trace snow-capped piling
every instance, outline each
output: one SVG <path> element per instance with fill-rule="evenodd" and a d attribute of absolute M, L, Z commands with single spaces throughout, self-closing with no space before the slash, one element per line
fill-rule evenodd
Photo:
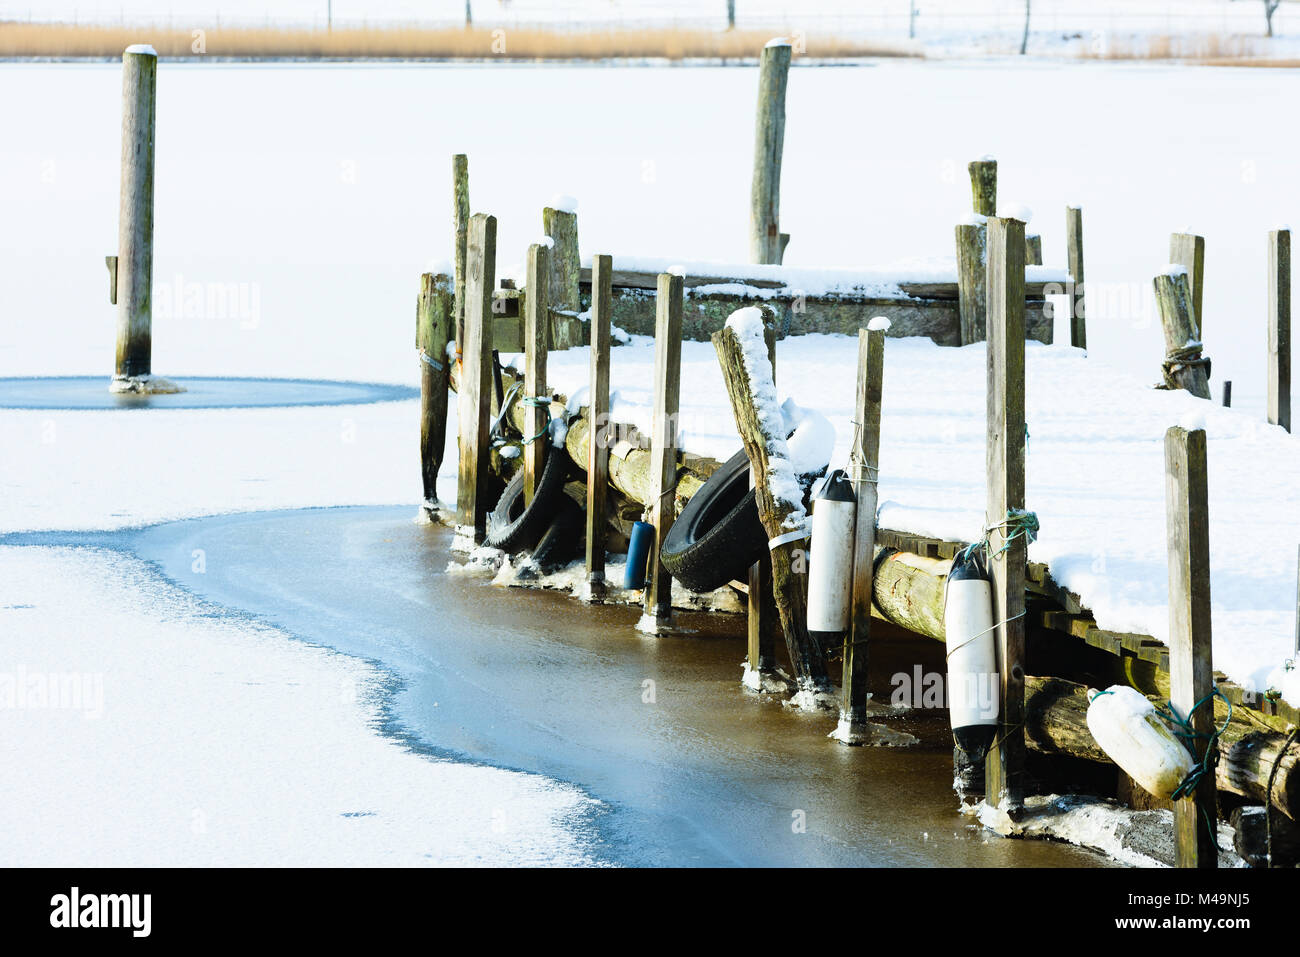
<path fill-rule="evenodd" d="M 588 414 L 592 435 L 589 444 L 587 467 L 586 551 L 587 598 L 600 601 L 605 595 L 605 556 L 607 521 L 607 489 L 609 481 L 610 423 L 610 359 L 612 316 L 612 256 L 597 255 L 592 258 L 590 336 L 590 364 Z"/>
<path fill-rule="evenodd" d="M 1195 338 L 1204 340 L 1204 318 L 1202 310 L 1203 299 L 1205 247 L 1204 237 L 1188 232 L 1170 234 L 1169 263 L 1186 267 L 1191 294 L 1192 317 L 1196 331 Z"/>
<path fill-rule="evenodd" d="M 1155 297 L 1163 329 L 1167 353 L 1162 365 L 1163 379 L 1162 387 L 1170 389 L 1183 389 L 1200 398 L 1209 399 L 1208 366 L 1209 360 L 1202 355 L 1203 346 L 1196 321 L 1188 269 L 1181 265 L 1174 265 L 1154 277 Z"/>
<path fill-rule="evenodd" d="M 1067 206 L 1066 217 L 1067 268 L 1071 279 L 1069 290 L 1069 304 L 1071 308 L 1071 345 L 1077 348 L 1086 349 L 1086 336 L 1082 212 L 1079 206 Z"/>
<path fill-rule="evenodd" d="M 121 174 L 116 282 L 117 318 L 115 380 L 141 379 L 151 375 L 151 344 L 153 252 L 153 219 L 157 56 L 151 46 L 133 45 L 123 55 Z"/>
<path fill-rule="evenodd" d="M 849 474 L 856 503 L 851 569 L 852 580 L 849 627 L 844 636 L 839 724 L 835 733 L 837 740 L 852 744 L 864 740 L 867 730 L 866 707 L 875 544 L 881 410 L 883 390 L 883 358 L 885 334 L 889 327 L 889 320 L 877 316 L 859 333 L 855 420 L 858 425 L 850 451 Z"/>
<path fill-rule="evenodd" d="M 792 53 L 792 46 L 787 42 L 770 43 L 761 51 L 755 134 L 755 148 L 751 195 L 750 228 L 750 258 L 754 263 L 775 264 L 782 261 L 783 246 L 779 224 L 781 172 L 785 119 L 785 102 L 788 76 Z"/>
<path fill-rule="evenodd" d="M 809 701 L 829 689 L 823 652 L 810 638 L 807 628 L 806 599 L 802 570 L 797 571 L 796 554 L 804 549 L 807 536 L 802 496 L 786 443 L 784 418 L 777 399 L 764 337 L 763 310 L 752 307 L 733 312 L 725 327 L 712 336 L 736 424 L 752 468 L 758 514 L 768 536 L 775 602 L 801 697 Z"/>
<path fill-rule="evenodd" d="M 553 333 L 552 345 L 557 349 L 568 349 L 577 343 L 574 333 L 574 323 L 567 320 L 581 311 L 579 301 L 581 264 L 579 250 L 576 201 L 569 197 L 556 197 L 551 205 L 543 209 L 544 234 L 553 241 L 549 261 L 549 284 L 550 306 L 556 315 L 552 323 Z"/>
<path fill-rule="evenodd" d="M 490 419 L 492 399 L 492 352 L 493 292 L 495 287 L 497 223 L 495 216 L 480 213 L 471 216 L 467 236 L 464 342 L 461 346 L 461 367 L 458 381 L 459 465 L 457 513 L 457 534 L 477 545 L 483 541 L 489 504 L 485 492 L 490 466 Z"/>
<path fill-rule="evenodd" d="M 1268 421 L 1291 432 L 1291 303 L 1290 298 L 1291 276 L 1291 234 L 1288 228 L 1278 228 L 1269 233 L 1268 276 L 1268 344 L 1267 382 Z"/>
<path fill-rule="evenodd" d="M 452 158 L 453 204 L 454 295 L 455 299 L 454 338 L 458 348 L 463 347 L 465 340 L 464 331 L 467 245 L 470 214 L 468 159 L 466 154 L 454 154 Z"/>
<path fill-rule="evenodd" d="M 993 588 L 993 610 L 999 654 L 1001 717 L 997 740 L 988 753 L 985 768 L 986 799 L 991 806 L 1001 807 L 1013 816 L 1023 803 L 1024 732 L 1025 573 L 1027 562 L 1027 538 L 1009 527 L 1008 518 L 1025 510 L 1026 401 L 1025 396 L 1025 250 L 1024 225 L 1020 220 L 992 218 L 988 221 L 987 499 L 986 512 L 987 544 Z"/>
<path fill-rule="evenodd" d="M 523 491 L 525 506 L 532 502 L 547 454 L 553 454 L 549 447 L 550 406 L 540 402 L 547 394 L 547 365 L 550 319 L 549 307 L 550 249 L 544 244 L 533 244 L 528 247 L 526 269 L 526 291 L 524 325 L 525 373 L 523 394 L 528 400 L 525 404 L 525 424 L 523 456 L 524 482 Z"/>
<path fill-rule="evenodd" d="M 1166 493 L 1169 590 L 1170 704 L 1178 716 L 1188 722 L 1195 735 L 1190 742 L 1197 764 L 1205 760 L 1207 749 L 1215 745 L 1214 682 L 1212 659 L 1206 432 L 1201 428 L 1190 430 L 1174 425 L 1165 436 Z M 1202 776 L 1190 793 L 1174 802 L 1177 867 L 1217 867 L 1216 834 L 1205 823 L 1217 821 L 1216 777 L 1212 770 Z"/>
<path fill-rule="evenodd" d="M 960 322 L 960 343 L 964 345 L 984 340 L 986 336 L 987 314 L 987 228 L 986 219 L 995 214 L 997 189 L 997 161 L 989 157 L 971 162 L 968 166 L 972 189 L 973 209 L 971 218 L 955 227 L 956 253 L 958 277 L 958 302 Z"/>
<path fill-rule="evenodd" d="M 445 445 L 450 379 L 448 347 L 454 321 L 454 278 L 444 273 L 424 273 L 421 277 L 421 285 L 417 308 L 416 346 L 421 370 L 420 454 L 424 507 L 429 516 L 439 507 L 436 484 Z"/>
<path fill-rule="evenodd" d="M 648 505 L 650 520 L 656 531 L 655 543 L 650 557 L 649 578 L 645 591 L 642 629 L 654 633 L 666 630 L 672 623 L 671 578 L 660 560 L 660 549 L 676 515 L 675 500 L 678 455 L 677 444 L 677 424 L 680 395 L 680 372 L 684 282 L 681 274 L 663 273 L 657 278 L 654 389 L 655 393 L 651 442 L 651 499 Z"/>

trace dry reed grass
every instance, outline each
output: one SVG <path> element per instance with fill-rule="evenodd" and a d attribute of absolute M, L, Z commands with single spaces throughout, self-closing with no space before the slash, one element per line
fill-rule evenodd
<path fill-rule="evenodd" d="M 508 60 L 569 59 L 589 60 L 613 58 L 647 59 L 726 58 L 756 57 L 771 35 L 754 31 L 644 30 L 571 31 L 534 28 L 525 29 L 381 27 L 322 30 L 258 28 L 215 28 L 203 31 L 201 40 L 189 29 L 158 27 L 83 26 L 0 22 L 0 57 L 117 57 L 131 43 L 151 43 L 162 57 L 196 56 L 270 58 L 495 58 Z M 805 56 L 815 58 L 917 56 L 913 46 L 831 36 L 807 37 Z"/>

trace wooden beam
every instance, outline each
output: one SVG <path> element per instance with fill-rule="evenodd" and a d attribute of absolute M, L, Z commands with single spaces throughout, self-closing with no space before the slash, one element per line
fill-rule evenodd
<path fill-rule="evenodd" d="M 543 211 L 543 232 L 554 242 L 549 256 L 550 272 L 549 304 L 552 311 L 560 315 L 553 315 L 551 325 L 551 346 L 558 350 L 571 348 L 575 343 L 572 337 L 573 324 L 568 319 L 580 312 L 579 289 L 581 269 L 576 211 L 545 207 Z"/>
<path fill-rule="evenodd" d="M 779 219 L 781 172 L 785 119 L 785 99 L 792 48 L 786 43 L 766 46 L 760 56 L 760 71 L 755 130 L 755 147 L 750 209 L 750 259 L 757 263 L 780 263 L 781 248 Z"/>
<path fill-rule="evenodd" d="M 493 292 L 495 285 L 496 239 L 496 217 L 479 213 L 471 217 L 468 231 L 464 333 L 458 403 L 460 450 L 457 520 L 459 533 L 479 545 L 485 535 L 488 504 L 484 492 L 490 466 L 490 416 L 492 401 L 492 348 Z"/>
<path fill-rule="evenodd" d="M 438 510 L 437 478 L 445 447 L 446 437 L 450 375 L 447 347 L 454 321 L 454 280 L 447 275 L 426 273 L 421 276 L 421 288 L 417 308 L 417 328 L 416 343 L 421 373 L 420 453 L 424 508 L 430 512 Z"/>
<path fill-rule="evenodd" d="M 1154 282 L 1157 306 L 1161 319 L 1167 353 L 1164 365 L 1165 387 L 1183 389 L 1201 398 L 1210 399 L 1208 375 L 1202 359 L 1202 346 L 1195 321 L 1195 312 L 1192 302 L 1188 273 L 1173 270 L 1156 275 Z"/>
<path fill-rule="evenodd" d="M 1087 349 L 1082 214 L 1081 208 L 1067 206 L 1066 213 L 1067 267 L 1071 279 L 1070 292 L 1071 322 L 1071 346 L 1083 349 Z"/>
<path fill-rule="evenodd" d="M 987 226 L 983 223 L 962 223 L 955 226 L 956 259 L 958 274 L 957 290 L 959 305 L 960 329 L 960 343 L 965 345 L 984 340 L 986 334 L 987 298 L 986 258 Z"/>
<path fill-rule="evenodd" d="M 1290 229 L 1279 229 L 1269 233 L 1268 326 L 1267 402 L 1269 423 L 1278 425 L 1291 432 L 1291 235 Z"/>
<path fill-rule="evenodd" d="M 549 322 L 550 249 L 542 244 L 531 244 L 527 252 L 524 330 L 525 364 L 524 398 L 530 399 L 546 395 Z M 550 424 L 550 408 L 525 401 L 525 423 L 523 456 L 525 504 L 531 503 L 543 469 L 549 441 L 547 435 L 536 439 Z"/>
<path fill-rule="evenodd" d="M 855 410 L 855 441 L 850 450 L 850 474 L 856 501 L 856 511 L 852 563 L 852 585 L 850 626 L 844 637 L 840 713 L 837 734 L 841 740 L 852 741 L 864 737 L 867 727 L 868 668 L 876 526 L 877 495 L 885 329 L 879 327 L 859 331 L 858 368 Z"/>
<path fill-rule="evenodd" d="M 1175 233 L 1171 235 L 1169 263 L 1186 266 L 1191 294 L 1191 305 L 1196 338 L 1204 340 L 1203 292 L 1204 276 L 1205 242 L 1203 236 L 1187 233 Z"/>
<path fill-rule="evenodd" d="M 452 158 L 453 184 L 453 219 L 454 285 L 455 310 L 454 325 L 458 354 L 463 354 L 466 292 L 466 267 L 468 232 L 470 213 L 468 167 L 467 154 L 454 154 Z"/>
<path fill-rule="evenodd" d="M 1206 434 L 1203 428 L 1189 431 L 1176 425 L 1166 432 L 1165 447 L 1170 620 L 1170 703 L 1180 717 L 1188 720 L 1197 737 L 1191 743 L 1196 760 L 1203 760 L 1214 727 L 1210 581 Z M 1176 855 L 1178 867 L 1217 868 L 1216 833 L 1218 816 L 1214 776 L 1206 774 L 1190 794 L 1175 801 Z"/>
<path fill-rule="evenodd" d="M 1014 817 L 1023 805 L 1024 734 L 1025 571 L 1027 560 L 1027 543 L 1025 535 L 1008 534 L 1007 520 L 1025 509 L 1025 367 L 1024 224 L 1016 219 L 990 218 L 988 226 L 987 495 L 986 521 L 993 586 L 993 615 L 996 626 L 1002 712 L 998 736 L 986 759 L 985 779 L 987 800 Z"/>
<path fill-rule="evenodd" d="M 802 503 L 777 494 L 772 485 L 774 469 L 789 471 L 789 453 L 784 433 L 784 422 L 774 421 L 774 407 L 760 407 L 756 396 L 775 393 L 768 364 L 747 361 L 757 344 L 747 338 L 759 334 L 745 329 L 745 342 L 731 321 L 712 336 L 738 430 L 752 466 L 758 515 L 769 538 L 779 542 L 770 547 L 774 598 L 801 698 L 815 697 L 829 690 L 824 654 L 807 633 L 806 573 L 799 570 L 798 554 L 804 550 L 806 538 L 798 536 L 806 519 Z"/>
<path fill-rule="evenodd" d="M 119 210 L 115 379 L 131 379 L 151 375 L 151 335 L 152 311 L 155 137 L 157 55 L 148 47 L 129 47 L 123 57 L 121 169 Z"/>
<path fill-rule="evenodd" d="M 607 518 L 607 493 L 609 481 L 610 419 L 610 364 L 612 297 L 612 256 L 596 254 L 593 258 L 590 328 L 590 363 L 588 416 L 593 430 L 587 463 L 586 546 L 587 597 L 591 600 L 602 600 L 605 594 L 605 561 Z"/>
<path fill-rule="evenodd" d="M 682 276 L 666 273 L 660 276 L 657 297 L 654 384 L 654 411 L 651 441 L 651 496 L 648 507 L 656 535 L 650 558 L 649 578 L 644 595 L 643 630 L 663 631 L 672 625 L 671 578 L 660 559 L 660 549 L 676 515 L 677 431 L 680 391 L 680 369 L 683 293 Z"/>

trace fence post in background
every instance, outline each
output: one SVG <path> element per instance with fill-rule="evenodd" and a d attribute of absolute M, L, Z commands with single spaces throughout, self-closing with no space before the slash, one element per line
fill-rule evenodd
<path fill-rule="evenodd" d="M 993 587 L 993 615 L 996 626 L 1000 683 L 1001 715 L 997 738 L 987 754 L 985 773 L 987 802 L 1014 817 L 1023 805 L 1024 732 L 1025 573 L 1027 560 L 1027 538 L 1007 527 L 1008 519 L 1024 511 L 1026 433 L 1025 404 L 1025 311 L 1024 224 L 1017 220 L 990 218 L 988 226 L 987 493 L 988 554 Z"/>
<path fill-rule="evenodd" d="M 548 431 L 550 416 L 549 403 L 540 406 L 535 400 L 547 390 L 547 367 L 549 312 L 548 308 L 549 266 L 549 249 L 543 244 L 531 244 L 528 250 L 526 269 L 526 287 L 524 327 L 525 368 L 524 399 L 525 444 L 523 450 L 524 486 L 523 490 L 525 505 L 531 503 L 548 454 L 549 436 L 542 434 Z"/>
<path fill-rule="evenodd" d="M 980 216 L 987 217 L 996 216 L 997 204 L 997 160 L 987 156 L 981 160 L 973 161 L 968 165 L 972 188 L 973 211 Z"/>
<path fill-rule="evenodd" d="M 1196 735 L 1191 742 L 1196 761 L 1202 761 L 1215 729 L 1213 699 L 1214 683 L 1212 661 L 1206 434 L 1203 429 L 1189 430 L 1176 426 L 1166 431 L 1165 448 L 1170 624 L 1170 703 L 1177 715 L 1188 721 Z M 1191 793 L 1175 801 L 1176 867 L 1217 868 L 1216 836 L 1218 815 L 1215 774 L 1205 774 Z"/>
<path fill-rule="evenodd" d="M 1071 345 L 1077 348 L 1086 349 L 1086 327 L 1082 215 L 1081 207 L 1067 206 L 1066 215 L 1067 264 L 1071 280 L 1070 310 Z"/>
<path fill-rule="evenodd" d="M 1224 380 L 1222 391 L 1222 405 L 1225 407 L 1231 407 L 1232 391 L 1232 380 Z"/>
<path fill-rule="evenodd" d="M 448 275 L 424 273 L 421 277 L 421 286 L 417 309 L 416 347 L 420 359 L 421 377 L 420 449 L 424 515 L 431 519 L 441 507 L 437 495 L 437 478 L 445 447 L 450 376 L 447 348 L 454 321 L 454 279 Z"/>
<path fill-rule="evenodd" d="M 151 46 L 131 45 L 123 54 L 121 170 L 116 285 L 117 322 L 114 380 L 127 380 L 151 375 L 151 343 L 156 93 L 157 56 Z"/>
<path fill-rule="evenodd" d="M 1269 233 L 1268 338 L 1268 364 L 1267 379 L 1268 423 L 1282 426 L 1290 433 L 1291 427 L 1291 234 L 1289 229 L 1277 229 Z"/>
<path fill-rule="evenodd" d="M 1191 304 L 1196 338 L 1204 341 L 1203 292 L 1205 248 L 1204 237 L 1188 233 L 1171 233 L 1169 263 L 1186 266 L 1191 294 Z"/>
<path fill-rule="evenodd" d="M 677 432 L 680 391 L 680 366 L 683 308 L 683 275 L 663 273 L 657 277 L 654 386 L 655 392 L 652 432 L 650 521 L 655 529 L 655 538 L 649 561 L 649 576 L 644 595 L 644 613 L 639 629 L 657 634 L 668 629 L 672 621 L 671 578 L 660 559 L 660 550 L 675 518 L 675 496 L 677 465 Z"/>
<path fill-rule="evenodd" d="M 1201 398 L 1210 399 L 1210 393 L 1207 373 L 1193 307 L 1188 274 L 1183 266 L 1176 264 L 1154 278 L 1156 301 L 1162 324 L 1167 352 L 1163 365 L 1164 388 L 1183 389 Z"/>
<path fill-rule="evenodd" d="M 752 262 L 762 264 L 781 263 L 782 246 L 779 222 L 781 169 L 785 120 L 785 99 L 792 49 L 789 43 L 774 41 L 762 49 L 757 107 L 754 163 L 751 191 L 750 228 L 750 257 Z"/>
<path fill-rule="evenodd" d="M 867 328 L 859 331 L 858 365 L 855 421 L 857 425 L 855 442 L 850 451 L 850 475 L 856 499 L 856 513 L 853 546 L 852 583 L 850 626 L 844 637 L 839 722 L 834 737 L 845 743 L 859 743 L 865 739 L 868 726 L 866 709 L 877 503 L 877 487 L 883 376 L 883 358 L 886 323 L 874 318 Z"/>
<path fill-rule="evenodd" d="M 453 159 L 453 185 L 454 191 L 453 212 L 454 286 L 455 313 L 454 318 L 454 334 L 458 355 L 463 354 L 465 304 L 467 240 L 470 211 L 468 170 L 468 160 L 466 154 L 454 154 Z"/>
<path fill-rule="evenodd" d="M 1042 241 L 1040 235 L 1032 235 L 1026 234 L 1026 265 L 1043 265 L 1042 252 Z"/>
<path fill-rule="evenodd" d="M 558 350 L 568 349 L 575 345 L 574 332 L 575 318 L 580 310 L 579 297 L 579 286 L 581 266 L 578 236 L 577 214 L 571 203 L 563 203 L 564 208 L 557 206 L 543 208 L 543 233 L 554 242 L 550 254 L 550 266 L 549 303 L 551 311 L 551 346 Z"/>
<path fill-rule="evenodd" d="M 612 256 L 598 254 L 592 258 L 591 284 L 589 420 L 591 431 L 587 469 L 586 547 L 587 600 L 600 601 L 605 597 L 605 562 L 607 518 L 607 495 L 609 476 L 610 361 L 612 298 Z"/>
<path fill-rule="evenodd" d="M 728 30 L 735 29 L 735 0 L 727 0 L 727 14 Z"/>
<path fill-rule="evenodd" d="M 479 213 L 471 217 L 468 230 L 464 330 L 461 371 L 458 382 L 459 462 L 457 530 L 459 536 L 480 545 L 485 535 L 487 504 L 484 488 L 490 465 L 490 421 L 493 382 L 492 341 L 497 222 L 494 216 Z"/>
<path fill-rule="evenodd" d="M 955 229 L 961 345 L 985 340 L 987 321 L 987 230 L 986 219 L 996 213 L 997 177 L 997 162 L 990 157 L 967 164 L 971 180 L 973 216 L 971 221 L 959 224 Z"/>

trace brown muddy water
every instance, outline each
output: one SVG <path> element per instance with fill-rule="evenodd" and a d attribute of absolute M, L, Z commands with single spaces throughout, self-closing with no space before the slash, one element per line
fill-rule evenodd
<path fill-rule="evenodd" d="M 576 785 L 602 803 L 586 820 L 574 822 L 599 861 L 628 865 L 1093 866 L 1108 863 L 1099 855 L 1060 843 L 1010 840 L 991 835 L 960 813 L 951 785 L 951 743 L 944 711 L 920 711 L 892 723 L 921 737 L 923 745 L 909 749 L 849 748 L 827 739 L 835 716 L 801 714 L 741 688 L 745 622 L 738 616 L 682 613 L 679 634 L 652 639 L 635 631 L 639 608 L 585 605 L 558 593 L 493 586 L 487 579 L 448 574 L 450 532 L 414 523 L 412 508 L 338 508 L 227 516 L 168 524 L 124 534 L 116 543 L 156 563 L 164 575 L 212 602 L 280 626 L 301 638 L 376 661 L 393 676 L 384 731 L 431 755 L 528 771 Z M 884 685 L 873 690 L 887 699 L 890 673 L 943 667 L 938 644 L 883 635 L 872 662 Z M 193 549 L 206 551 L 206 574 L 190 571 Z"/>

